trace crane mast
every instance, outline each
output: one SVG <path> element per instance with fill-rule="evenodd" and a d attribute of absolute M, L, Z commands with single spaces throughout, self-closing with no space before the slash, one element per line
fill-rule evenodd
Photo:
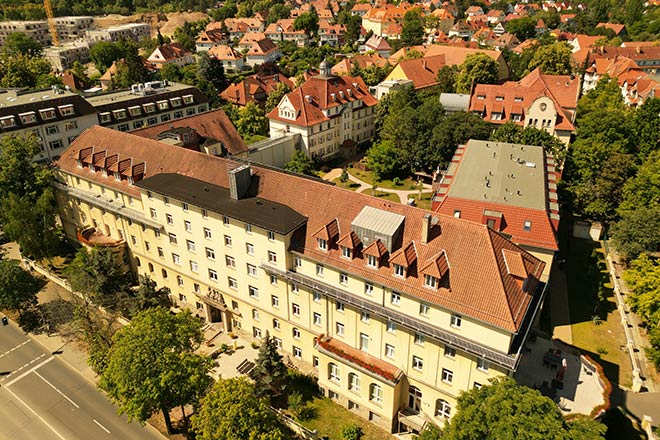
<path fill-rule="evenodd" d="M 59 46 L 59 40 L 52 7 L 51 0 L 44 0 L 44 7 L 46 11 L 48 22 L 49 30 L 51 35 L 52 41 L 53 46 Z"/>

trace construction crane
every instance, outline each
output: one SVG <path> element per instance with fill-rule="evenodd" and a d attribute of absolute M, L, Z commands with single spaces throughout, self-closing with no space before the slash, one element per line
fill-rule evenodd
<path fill-rule="evenodd" d="M 44 0 L 44 7 L 46 11 L 48 21 L 49 29 L 51 35 L 52 41 L 52 46 L 59 46 L 59 40 L 53 11 L 52 7 L 51 0 Z"/>

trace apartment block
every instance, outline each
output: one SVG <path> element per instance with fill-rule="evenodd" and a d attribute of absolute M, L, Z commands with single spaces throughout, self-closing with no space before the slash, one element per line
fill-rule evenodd
<path fill-rule="evenodd" d="M 76 60 L 81 63 L 86 63 L 90 61 L 90 52 L 88 43 L 84 42 L 69 42 L 58 46 L 54 46 L 43 49 L 43 55 L 51 64 L 53 71 L 58 72 L 63 72 L 71 68 Z"/>
<path fill-rule="evenodd" d="M 0 46 L 4 45 L 5 40 L 11 33 L 21 33 L 30 37 L 45 47 L 51 45 L 52 41 L 48 25 L 46 21 L 4 21 L 0 23 Z"/>
<path fill-rule="evenodd" d="M 94 27 L 94 18 L 90 16 L 66 16 L 64 17 L 55 17 L 54 19 L 56 28 L 58 35 L 61 40 L 74 40 L 83 38 L 85 35 L 85 31 Z"/>
<path fill-rule="evenodd" d="M 454 414 L 457 396 L 463 391 L 486 384 L 491 377 L 512 374 L 517 368 L 528 332 L 544 298 L 543 283 L 539 282 L 545 264 L 488 226 L 400 204 L 387 202 L 306 177 L 208 155 L 102 127 L 93 127 L 82 134 L 56 162 L 58 206 L 66 235 L 75 240 L 82 230 L 102 245 L 124 246 L 133 270 L 169 287 L 178 306 L 189 308 L 208 322 L 222 322 L 226 331 L 242 332 L 258 339 L 270 332 L 285 356 L 303 368 L 314 372 L 325 395 L 389 432 L 419 432 L 428 421 L 441 425 Z"/>
<path fill-rule="evenodd" d="M 87 30 L 85 33 L 85 39 L 91 44 L 100 41 L 107 41 L 116 42 L 125 39 L 130 39 L 137 42 L 144 38 L 149 38 L 151 35 L 151 28 L 149 24 L 145 23 L 129 23 L 110 27 L 106 29 L 92 30 Z"/>

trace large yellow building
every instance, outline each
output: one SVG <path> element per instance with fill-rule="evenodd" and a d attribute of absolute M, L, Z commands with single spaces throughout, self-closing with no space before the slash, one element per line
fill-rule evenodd
<path fill-rule="evenodd" d="M 545 264 L 486 226 L 340 189 L 324 182 L 260 166 L 250 166 L 96 126 L 81 134 L 58 160 L 58 202 L 67 236 L 76 237 L 79 231 L 94 227 L 107 243 L 124 244 L 135 272 L 151 276 L 161 286 L 168 286 L 179 306 L 189 307 L 208 321 L 222 322 L 227 330 L 248 332 L 257 339 L 269 331 L 287 356 L 316 372 L 325 395 L 391 432 L 419 431 L 428 420 L 440 425 L 452 415 L 459 392 L 488 383 L 490 377 L 513 374 L 543 294 L 539 280 Z"/>

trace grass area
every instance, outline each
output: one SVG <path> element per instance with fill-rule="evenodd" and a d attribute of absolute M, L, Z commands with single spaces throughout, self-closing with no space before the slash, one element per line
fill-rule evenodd
<path fill-rule="evenodd" d="M 360 185 L 356 183 L 349 180 L 349 181 L 345 182 L 341 182 L 340 178 L 337 178 L 332 181 L 336 184 L 336 186 L 353 191 L 356 191 L 360 186 Z"/>
<path fill-rule="evenodd" d="M 308 404 L 316 416 L 312 419 L 301 422 L 306 427 L 313 430 L 316 429 L 320 437 L 330 440 L 340 440 L 341 430 L 345 425 L 356 424 L 361 427 L 364 433 L 360 440 L 392 440 L 395 438 L 383 430 L 368 422 L 327 398 L 314 397 Z"/>
<path fill-rule="evenodd" d="M 422 193 L 422 198 L 420 201 L 418 198 L 419 194 L 418 193 L 414 195 L 415 202 L 417 207 L 428 210 L 432 209 L 431 208 L 432 198 L 434 193 L 432 192 Z M 413 198 L 410 195 L 409 198 Z"/>
<path fill-rule="evenodd" d="M 605 261 L 605 255 L 600 243 L 582 239 L 573 238 L 561 247 L 567 255 L 566 271 L 572 336 L 574 345 L 587 352 L 595 360 L 601 364 L 607 377 L 613 382 L 630 387 L 632 383 L 632 367 L 625 347 L 625 335 L 622 327 Z"/>
<path fill-rule="evenodd" d="M 414 179 L 406 178 L 407 179 L 402 179 L 398 185 L 395 184 L 394 181 L 386 179 L 382 180 L 376 180 L 376 185 L 381 188 L 401 190 L 413 190 L 417 189 L 417 183 Z M 371 171 L 364 171 L 354 168 L 348 168 L 348 173 L 369 184 L 372 184 L 374 180 L 374 173 Z"/>
<path fill-rule="evenodd" d="M 372 195 L 376 197 L 384 200 L 388 200 L 397 203 L 401 203 L 401 200 L 398 195 L 394 193 L 390 193 L 381 191 L 377 191 L 373 192 L 370 188 L 362 192 L 369 195 Z"/>
<path fill-rule="evenodd" d="M 268 138 L 268 136 L 258 135 L 254 135 L 252 136 L 245 136 L 244 139 L 247 145 L 248 144 L 249 145 Z"/>

